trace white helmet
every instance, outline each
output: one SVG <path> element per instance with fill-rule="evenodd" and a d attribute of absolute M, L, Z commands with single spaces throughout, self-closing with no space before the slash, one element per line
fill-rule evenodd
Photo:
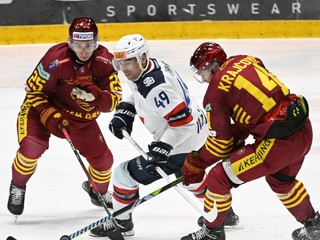
<path fill-rule="evenodd" d="M 119 70 L 116 61 L 121 60 L 133 58 L 135 57 L 140 65 L 141 66 L 142 55 L 146 53 L 147 60 L 149 60 L 149 51 L 148 44 L 142 35 L 138 34 L 131 34 L 133 35 L 128 35 L 124 36 L 119 40 L 114 49 L 114 63 L 116 70 Z"/>

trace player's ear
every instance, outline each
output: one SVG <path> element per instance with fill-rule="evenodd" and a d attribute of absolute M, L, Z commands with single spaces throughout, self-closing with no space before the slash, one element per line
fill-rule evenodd
<path fill-rule="evenodd" d="M 146 54 L 144 52 L 141 57 L 141 64 L 143 68 L 146 66 L 148 59 Z"/>

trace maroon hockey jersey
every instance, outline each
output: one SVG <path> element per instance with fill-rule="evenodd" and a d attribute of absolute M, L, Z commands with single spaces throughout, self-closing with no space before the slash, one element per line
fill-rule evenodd
<path fill-rule="evenodd" d="M 67 43 L 60 43 L 50 48 L 40 61 L 27 81 L 25 87 L 27 95 L 25 99 L 24 106 L 28 105 L 34 108 L 39 114 L 45 108 L 51 105 L 66 113 L 69 118 L 82 121 L 89 121 L 97 118 L 101 112 L 109 112 L 113 110 L 121 99 L 121 87 L 117 73 L 114 69 L 112 63 L 113 55 L 104 47 L 100 45 L 94 52 L 92 57 L 84 64 L 77 64 L 72 60 L 71 51 Z M 99 104 L 93 106 L 82 100 L 77 98 L 71 93 L 76 79 L 87 79 L 95 83 L 103 91 L 102 100 L 99 100 Z"/>
<path fill-rule="evenodd" d="M 266 70 L 261 60 L 252 56 L 242 55 L 229 57 L 226 62 L 215 72 L 209 85 L 203 101 L 203 105 L 207 113 L 207 118 L 209 123 L 210 133 L 205 145 L 199 153 L 199 158 L 206 162 L 210 165 L 228 156 L 234 148 L 239 139 L 245 139 L 250 134 L 257 140 L 261 140 L 265 135 L 271 125 L 274 121 L 286 117 L 285 107 L 290 100 L 290 91 L 272 74 Z"/>

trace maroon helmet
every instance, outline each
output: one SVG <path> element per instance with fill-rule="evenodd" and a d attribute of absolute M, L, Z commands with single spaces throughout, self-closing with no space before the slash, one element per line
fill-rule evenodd
<path fill-rule="evenodd" d="M 80 18 L 75 18 L 69 28 L 69 41 L 83 41 L 98 40 L 98 29 L 93 19 L 92 18 L 84 17 L 78 17 Z"/>
<path fill-rule="evenodd" d="M 193 54 L 190 59 L 190 66 L 194 67 L 195 68 L 199 71 L 200 70 L 211 63 L 215 60 L 219 60 L 218 61 L 220 65 L 224 62 L 226 61 L 227 56 L 225 52 L 222 47 L 218 44 L 213 42 L 204 42 L 197 48 Z"/>

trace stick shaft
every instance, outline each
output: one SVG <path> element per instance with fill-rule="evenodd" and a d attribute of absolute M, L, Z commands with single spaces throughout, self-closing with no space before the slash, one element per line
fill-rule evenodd
<path fill-rule="evenodd" d="M 205 212 L 197 206 L 191 198 L 184 192 L 182 188 L 177 185 L 178 186 L 174 186 L 175 190 L 194 208 L 197 212 L 209 221 L 212 222 L 216 219 L 218 213 L 217 210 L 216 204 L 214 204 L 214 208 L 209 212 Z M 147 154 L 131 136 L 124 128 L 122 131 L 123 136 L 132 144 L 145 159 L 147 159 Z M 171 181 L 169 176 L 159 167 L 156 167 L 156 170 L 162 178 L 164 178 L 167 182 Z"/>
<path fill-rule="evenodd" d="M 88 171 L 81 158 L 70 137 L 70 136 L 65 128 L 62 128 L 62 131 L 65 137 L 69 143 L 75 155 L 83 170 L 87 177 L 89 182 L 92 186 L 94 190 L 95 190 L 100 201 L 109 216 L 111 214 L 109 210 L 108 209 L 107 205 L 103 199 L 94 182 Z M 117 224 L 115 220 L 113 218 L 112 221 L 114 226 L 117 231 L 117 234 L 119 238 L 124 240 Z"/>
<path fill-rule="evenodd" d="M 156 190 L 140 199 L 129 205 L 128 205 L 101 219 L 71 234 L 69 236 L 70 239 L 73 239 L 81 235 L 86 232 L 91 230 L 99 226 L 109 220 L 117 216 L 134 208 L 135 208 L 141 204 L 157 196 L 167 190 L 175 186 L 179 183 L 183 181 L 181 176 L 180 178 L 178 178 L 174 181 Z"/>

